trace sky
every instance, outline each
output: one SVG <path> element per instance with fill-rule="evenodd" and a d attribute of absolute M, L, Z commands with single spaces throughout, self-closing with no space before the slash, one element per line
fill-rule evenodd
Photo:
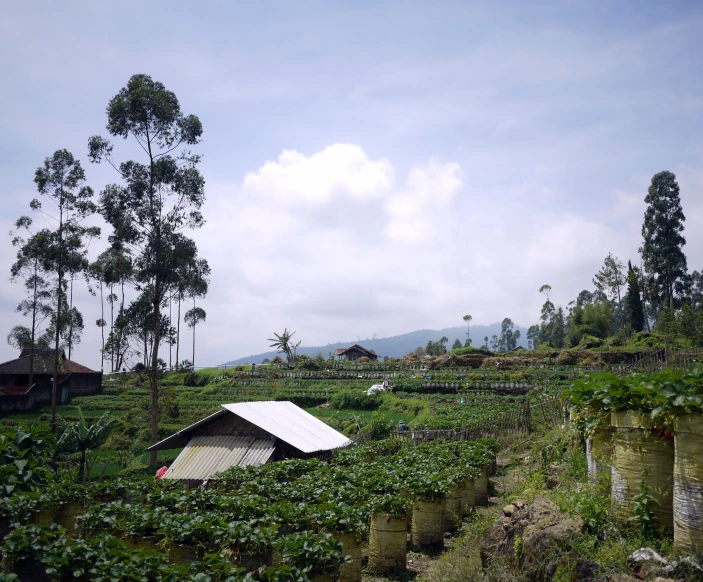
<path fill-rule="evenodd" d="M 637 264 L 645 197 L 652 175 L 665 169 L 676 173 L 685 215 L 689 269 L 703 269 L 703 6 L 698 2 L 593 1 L 583 2 L 407 2 L 334 2 L 120 2 L 4 3 L 0 28 L 0 174 L 0 362 L 17 356 L 3 336 L 24 319 L 14 311 L 24 289 L 8 279 L 15 252 L 7 234 L 35 196 L 34 170 L 57 149 L 67 148 L 82 160 L 90 184 L 97 193 L 119 178 L 109 167 L 88 163 L 87 138 L 106 134 L 106 105 L 134 73 L 147 73 L 177 95 L 184 113 L 198 115 L 204 127 L 201 170 L 206 180 L 205 226 L 192 234 L 212 270 L 209 294 L 201 303 L 208 317 L 197 329 L 196 365 L 211 365 L 266 350 L 273 332 L 292 328 L 305 346 L 459 325 L 467 312 L 477 324 L 488 324 L 506 317 L 525 327 L 539 321 L 541 284 L 552 285 L 554 302 L 564 305 L 585 289 L 609 252 Z M 100 370 L 100 303 L 78 282 L 73 293 L 87 325 L 73 359 Z M 116 151 L 121 162 L 139 154 L 129 143 L 117 142 Z M 102 240 L 91 243 L 91 258 L 106 247 L 109 228 L 104 225 Z M 181 351 L 190 354 L 190 338 L 185 336 Z"/>

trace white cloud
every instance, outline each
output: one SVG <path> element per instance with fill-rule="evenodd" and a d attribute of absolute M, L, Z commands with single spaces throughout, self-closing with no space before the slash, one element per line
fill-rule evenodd
<path fill-rule="evenodd" d="M 360 146 L 335 144 L 308 155 L 290 150 L 247 174 L 240 185 L 211 184 L 207 227 L 196 234 L 202 253 L 210 262 L 214 273 L 205 308 L 216 315 L 201 328 L 213 346 L 213 363 L 266 349 L 265 337 L 286 326 L 295 330 L 308 346 L 343 339 L 402 333 L 413 329 L 451 325 L 469 308 L 477 321 L 489 323 L 507 316 L 524 325 L 536 321 L 543 298 L 536 291 L 546 281 L 554 287 L 557 300 L 564 304 L 590 285 L 590 278 L 610 250 L 626 259 L 634 250 L 628 241 L 637 233 L 619 231 L 607 224 L 606 217 L 589 218 L 558 210 L 559 194 L 553 193 L 554 209 L 545 210 L 528 197 L 489 195 L 472 190 L 471 176 L 465 176 L 459 164 L 433 158 L 398 177 L 390 160 L 370 158 Z M 613 208 L 621 208 L 623 196 L 613 195 Z"/>
<path fill-rule="evenodd" d="M 303 202 L 310 204 L 325 204 L 338 195 L 357 200 L 365 201 L 381 197 L 391 189 L 394 179 L 393 167 L 387 159 L 371 161 L 359 146 L 347 144 L 334 144 L 308 157 L 294 150 L 284 150 L 275 161 L 268 161 L 256 171 L 246 175 L 243 184 L 243 191 L 248 194 L 270 198 L 280 204 L 293 205 Z"/>

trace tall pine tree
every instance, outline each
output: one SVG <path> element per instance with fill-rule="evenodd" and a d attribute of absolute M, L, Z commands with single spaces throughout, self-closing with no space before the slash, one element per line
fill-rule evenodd
<path fill-rule="evenodd" d="M 642 228 L 643 244 L 640 249 L 645 269 L 648 275 L 648 298 L 656 308 L 665 307 L 673 308 L 677 297 L 683 295 L 687 271 L 687 261 L 682 249 L 686 242 L 682 234 L 685 220 L 680 201 L 679 187 L 674 174 L 666 170 L 653 176 L 645 201 L 647 205 Z"/>
<path fill-rule="evenodd" d="M 644 327 L 644 313 L 637 274 L 633 268 L 630 261 L 628 261 L 627 292 L 626 298 L 627 302 L 626 308 L 627 310 L 627 320 L 629 324 L 635 332 L 641 332 Z"/>

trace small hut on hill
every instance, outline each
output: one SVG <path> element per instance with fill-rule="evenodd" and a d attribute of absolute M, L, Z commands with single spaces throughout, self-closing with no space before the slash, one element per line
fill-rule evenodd
<path fill-rule="evenodd" d="M 185 447 L 162 478 L 186 481 L 190 487 L 199 485 L 213 475 L 234 466 L 262 465 L 270 461 L 292 458 L 314 458 L 329 459 L 333 450 L 352 444 L 349 439 L 312 415 L 288 401 L 269 401 L 265 402 L 248 402 L 220 405 L 222 409 L 150 447 L 149 450 L 164 450 Z"/>
<path fill-rule="evenodd" d="M 378 355 L 373 350 L 369 350 L 358 344 L 355 344 L 347 348 L 335 349 L 334 355 L 340 360 L 355 361 L 362 357 L 367 357 L 370 361 L 374 362 L 378 360 Z"/>
<path fill-rule="evenodd" d="M 55 349 L 34 349 L 33 357 L 33 371 L 32 384 L 30 387 L 30 365 L 31 349 L 22 349 L 19 358 L 0 364 L 0 413 L 24 412 L 51 402 L 54 369 Z M 67 358 L 62 349 L 59 353 L 58 380 L 58 392 L 57 396 L 59 403 L 66 403 L 74 396 L 90 395 L 100 393 L 102 385 L 102 372 L 97 372 Z"/>

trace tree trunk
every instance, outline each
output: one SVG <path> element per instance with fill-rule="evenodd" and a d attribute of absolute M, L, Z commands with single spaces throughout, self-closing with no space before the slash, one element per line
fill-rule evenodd
<path fill-rule="evenodd" d="M 176 369 L 180 366 L 179 354 L 180 336 L 180 324 L 181 302 L 181 296 L 179 292 L 178 299 L 178 304 L 177 315 L 178 319 L 177 324 L 176 352 Z"/>
<path fill-rule="evenodd" d="M 172 351 L 173 353 L 172 346 L 172 336 L 170 332 L 172 329 L 172 295 L 169 295 L 169 321 L 170 327 L 169 332 L 169 370 L 173 369 L 172 368 Z"/>
<path fill-rule="evenodd" d="M 158 370 L 157 368 L 158 352 L 161 334 L 160 325 L 160 301 L 161 283 L 160 278 L 157 273 L 154 288 L 154 322 L 153 345 L 151 359 L 150 377 L 151 389 L 151 445 L 158 443 Z M 157 465 L 157 451 L 150 451 L 150 465 Z"/>
<path fill-rule="evenodd" d="M 59 354 L 60 329 L 61 325 L 61 300 L 63 273 L 62 270 L 63 266 L 62 262 L 63 256 L 63 191 L 61 191 L 59 202 L 59 246 L 58 269 L 58 283 L 56 320 L 55 341 L 54 369 L 52 386 L 51 419 L 51 430 L 55 432 L 56 428 L 56 414 L 57 402 L 58 380 Z"/>
<path fill-rule="evenodd" d="M 81 455 L 79 469 L 79 473 L 78 477 L 81 482 L 85 482 L 85 474 L 84 476 L 86 461 L 86 452 L 85 450 L 81 450 Z"/>
<path fill-rule="evenodd" d="M 111 309 L 111 332 L 113 339 L 111 347 L 111 371 L 114 372 L 115 370 L 115 343 L 114 322 L 114 285 L 110 285 L 109 289 L 109 293 Z"/>
<path fill-rule="evenodd" d="M 37 282 L 38 260 L 35 256 L 34 275 L 33 298 L 32 320 L 30 353 L 29 374 L 29 389 L 31 389 L 33 385 L 34 359 L 35 343 L 36 323 L 37 301 Z"/>
<path fill-rule="evenodd" d="M 193 297 L 193 303 L 194 307 L 193 314 L 194 314 L 193 323 L 192 354 L 192 363 L 193 371 L 195 371 L 195 330 L 196 326 L 195 311 L 195 294 Z"/>
<path fill-rule="evenodd" d="M 104 307 L 103 284 L 101 280 L 100 283 L 101 307 L 101 337 L 102 341 L 101 358 L 101 373 L 104 369 L 104 346 L 105 342 L 104 333 L 105 322 L 104 317 Z"/>
<path fill-rule="evenodd" d="M 70 295 L 69 312 L 70 316 L 69 323 L 68 346 L 68 358 L 70 361 L 72 354 L 73 332 L 73 315 L 72 311 L 73 291 L 73 274 L 71 274 L 70 291 Z"/>

